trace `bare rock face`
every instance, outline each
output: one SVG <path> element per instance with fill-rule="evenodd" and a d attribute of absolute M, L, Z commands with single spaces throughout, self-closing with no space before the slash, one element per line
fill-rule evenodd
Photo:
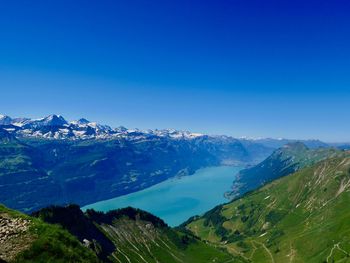
<path fill-rule="evenodd" d="M 28 248 L 32 244 L 33 238 L 28 232 L 31 222 L 28 220 L 21 218 L 16 218 L 12 217 L 5 213 L 0 213 L 0 260 L 10 261 L 14 259 L 17 254 L 23 251 Z"/>

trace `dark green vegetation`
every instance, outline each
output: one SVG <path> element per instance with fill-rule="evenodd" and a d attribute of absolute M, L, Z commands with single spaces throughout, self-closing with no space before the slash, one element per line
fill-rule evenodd
<path fill-rule="evenodd" d="M 176 230 L 169 227 L 160 219 L 144 211 L 132 208 L 121 209 L 104 213 L 88 210 L 85 214 L 75 204 L 64 207 L 51 206 L 36 212 L 30 217 L 0 206 L 0 225 L 4 227 L 3 217 L 13 221 L 5 221 L 6 228 L 18 232 L 2 235 L 4 231 L 0 231 L 0 258 L 9 262 L 122 262 L 133 263 L 142 262 L 151 263 L 162 262 L 173 263 L 229 262 L 240 258 L 229 254 L 224 250 L 206 244 L 185 231 Z M 21 225 L 26 226 L 20 232 Z"/>
<path fill-rule="evenodd" d="M 287 144 L 273 152 L 274 153 L 265 160 L 253 167 L 240 171 L 236 177 L 231 192 L 226 194 L 229 196 L 234 198 L 257 188 L 266 183 L 278 178 L 295 172 L 302 168 L 318 162 L 321 160 L 341 154 L 341 151 L 334 148 L 319 148 L 309 149 L 305 144 L 298 142 Z"/>
<path fill-rule="evenodd" d="M 99 258 L 105 261 L 108 257 L 116 248 L 112 241 L 106 236 L 94 222 L 94 220 L 92 220 L 83 213 L 77 205 L 70 205 L 65 207 L 55 206 L 48 207 L 40 210 L 32 214 L 32 216 L 40 218 L 41 220 L 51 224 L 59 224 L 82 242 L 85 239 L 91 241 L 91 246 L 90 246 Z"/>
<path fill-rule="evenodd" d="M 296 172 L 278 179 L 227 204 L 219 206 L 200 217 L 193 218 L 186 223 L 185 228 L 201 238 L 213 244 L 227 248 L 230 253 L 241 256 L 247 262 L 350 262 L 350 191 L 350 154 L 346 152 L 331 153 L 327 159 L 316 162 L 312 156 L 301 158 Z M 297 152 L 306 152 L 303 146 L 299 145 Z M 323 158 L 322 150 L 319 156 Z M 310 165 L 304 165 L 311 160 Z M 283 168 L 280 170 L 284 176 Z M 295 166 L 291 165 L 293 171 Z"/>
<path fill-rule="evenodd" d="M 253 162 L 270 153 L 271 149 L 255 144 L 244 146 L 238 140 L 228 137 L 215 137 L 203 136 L 192 139 L 171 139 L 164 137 L 150 136 L 146 138 L 137 139 L 137 134 L 131 139 L 122 138 L 103 140 L 96 139 L 86 140 L 65 140 L 25 138 L 17 139 L 4 130 L 0 128 L 0 202 L 11 208 L 17 209 L 28 213 L 49 205 L 58 204 L 76 203 L 83 205 L 137 191 L 177 175 L 191 174 L 199 168 L 223 164 L 239 165 Z"/>

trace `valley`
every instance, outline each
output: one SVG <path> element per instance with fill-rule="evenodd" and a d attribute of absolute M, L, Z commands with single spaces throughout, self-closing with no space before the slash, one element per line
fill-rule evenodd
<path fill-rule="evenodd" d="M 68 122 L 60 115 L 51 115 L 41 119 L 16 118 L 4 117 L 0 120 L 0 190 L 0 201 L 9 207 L 28 213 L 53 204 L 60 205 L 75 203 L 81 206 L 139 191 L 173 177 L 193 174 L 199 169 L 207 167 L 224 165 L 243 166 L 256 163 L 267 157 L 274 150 L 258 143 L 239 140 L 229 136 L 213 136 L 173 130 L 142 131 L 133 129 L 119 128 L 113 129 L 105 125 L 101 125 L 85 120 Z M 70 137 L 64 132 L 71 130 Z M 21 194 L 13 196 L 14 191 Z"/>
<path fill-rule="evenodd" d="M 244 1 L 144 1 L 31 1 L 1 1 L 0 18 L 0 263 L 350 263 L 350 124 L 347 120 L 350 115 L 350 1 Z"/>
<path fill-rule="evenodd" d="M 0 202 L 10 208 L 0 208 L 0 257 L 10 262 L 45 262 L 49 259 L 74 258 L 74 262 L 152 262 L 196 263 L 207 262 L 274 262 L 347 262 L 350 254 L 350 241 L 348 233 L 350 219 L 348 206 L 350 186 L 349 177 L 350 165 L 349 154 L 343 146 L 336 148 L 316 140 L 304 141 L 267 139 L 258 141 L 221 136 L 210 136 L 177 131 L 132 131 L 127 129 L 111 130 L 103 126 L 84 121 L 68 123 L 61 117 L 53 116 L 33 121 L 26 119 L 24 127 L 11 130 L 8 117 L 5 124 L 0 126 Z M 76 129 L 81 125 L 79 136 L 68 137 L 62 136 L 62 129 Z M 90 137 L 80 137 L 84 129 L 89 130 Z M 101 128 L 110 131 L 101 137 Z M 42 246 L 49 247 L 47 253 L 42 253 Z M 16 249 L 14 253 L 7 252 L 12 245 Z M 16 209 L 26 213 L 22 214 L 10 209 Z"/>

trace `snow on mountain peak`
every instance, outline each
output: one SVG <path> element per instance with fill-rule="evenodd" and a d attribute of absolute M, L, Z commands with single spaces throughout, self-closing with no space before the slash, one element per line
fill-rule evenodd
<path fill-rule="evenodd" d="M 0 125 L 7 125 L 11 124 L 12 119 L 10 117 L 6 115 L 0 114 Z"/>
<path fill-rule="evenodd" d="M 86 125 L 90 123 L 90 121 L 84 118 L 80 118 L 79 120 L 75 120 L 70 122 L 70 124 L 77 125 Z"/>
<path fill-rule="evenodd" d="M 93 139 L 126 138 L 131 140 L 146 139 L 150 138 L 150 136 L 155 136 L 176 139 L 193 139 L 204 135 L 203 134 L 197 133 L 192 133 L 188 131 L 181 131 L 173 129 L 151 130 L 144 131 L 137 129 L 129 129 L 122 126 L 113 129 L 107 125 L 102 125 L 95 122 L 91 122 L 84 118 L 74 121 L 68 122 L 60 115 L 52 114 L 43 118 L 36 119 L 20 118 L 11 119 L 11 118 L 5 115 L 0 115 L 0 126 L 11 125 L 11 127 L 6 127 L 7 131 L 12 132 L 17 136 L 50 138 L 57 139 Z"/>
<path fill-rule="evenodd" d="M 87 120 L 88 119 L 82 118 L 78 120 L 77 123 L 80 124 L 87 124 L 91 122 Z"/>
<path fill-rule="evenodd" d="M 43 119 L 43 123 L 47 125 L 58 126 L 62 126 L 68 123 L 67 122 L 61 115 L 57 115 L 53 114 L 48 116 Z"/>

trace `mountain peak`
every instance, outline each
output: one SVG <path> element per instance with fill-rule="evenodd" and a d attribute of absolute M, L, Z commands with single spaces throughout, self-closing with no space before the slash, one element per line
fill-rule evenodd
<path fill-rule="evenodd" d="M 0 125 L 7 125 L 11 124 L 12 120 L 9 116 L 1 114 L 0 115 Z"/>
<path fill-rule="evenodd" d="M 293 142 L 285 144 L 282 148 L 285 149 L 287 149 L 295 151 L 305 151 L 310 149 L 302 142 L 298 141 L 297 142 Z"/>
<path fill-rule="evenodd" d="M 60 115 L 52 114 L 48 116 L 38 121 L 40 121 L 45 126 L 62 126 L 68 123 L 67 122 L 61 115 Z"/>
<path fill-rule="evenodd" d="M 72 121 L 69 123 L 76 125 L 83 125 L 81 126 L 87 125 L 92 122 L 90 122 L 90 121 L 84 118 L 80 118 L 80 119 Z"/>
<path fill-rule="evenodd" d="M 90 121 L 84 118 L 80 118 L 77 122 L 77 123 L 82 125 L 90 123 Z"/>

